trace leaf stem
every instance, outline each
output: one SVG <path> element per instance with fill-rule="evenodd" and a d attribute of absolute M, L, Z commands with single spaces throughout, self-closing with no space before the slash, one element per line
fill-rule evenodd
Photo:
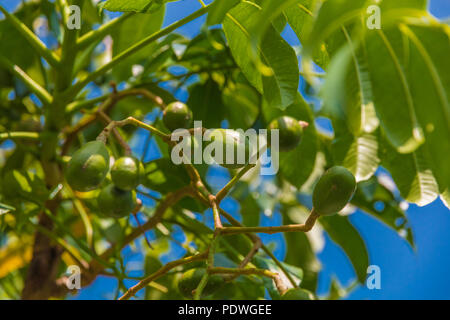
<path fill-rule="evenodd" d="M 30 44 L 49 64 L 54 67 L 58 67 L 60 62 L 59 58 L 56 54 L 46 47 L 44 43 L 35 35 L 33 31 L 28 28 L 28 27 L 12 14 L 9 13 L 4 7 L 0 5 L 0 10 L 10 22 L 22 35 Z"/>
<path fill-rule="evenodd" d="M 0 65 L 2 65 L 21 80 L 22 80 L 27 87 L 40 99 L 43 104 L 50 104 L 53 100 L 52 96 L 23 70 L 18 66 L 14 64 L 4 56 L 0 54 Z"/>
<path fill-rule="evenodd" d="M 17 131 L 15 132 L 10 132 L 0 133 L 0 142 L 1 140 L 10 139 L 22 139 L 22 138 L 34 140 L 38 140 L 40 136 L 41 135 L 37 132 Z"/>
<path fill-rule="evenodd" d="M 88 75 L 85 79 L 81 80 L 74 85 L 65 92 L 65 97 L 69 100 L 76 96 L 88 83 L 94 80 L 108 71 L 114 67 L 119 63 L 128 57 L 132 55 L 145 47 L 151 43 L 164 36 L 187 23 L 190 22 L 203 15 L 208 11 L 210 5 L 209 5 L 200 9 L 180 20 L 162 29 L 143 39 L 134 45 L 127 49 L 123 51 L 116 56 L 109 62 Z"/>
<path fill-rule="evenodd" d="M 282 232 L 307 232 L 311 230 L 315 223 L 319 215 L 313 210 L 310 214 L 307 220 L 304 224 L 294 224 L 281 226 L 265 227 L 225 227 L 219 230 L 221 235 L 227 235 L 245 233 L 265 233 L 270 234 Z"/>
<path fill-rule="evenodd" d="M 242 176 L 255 166 L 255 164 L 248 164 L 243 168 L 216 194 L 216 200 L 219 204 L 237 182 L 242 178 Z"/>
<path fill-rule="evenodd" d="M 134 15 L 134 12 L 123 13 L 120 17 L 113 19 L 102 25 L 96 30 L 92 30 L 79 37 L 76 44 L 78 50 L 81 50 L 88 46 L 97 40 L 101 39 L 112 31 L 116 27 L 118 26 L 126 20 Z"/>

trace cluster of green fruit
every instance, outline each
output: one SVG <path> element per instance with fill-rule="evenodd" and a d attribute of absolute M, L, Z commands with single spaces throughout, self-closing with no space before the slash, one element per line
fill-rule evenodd
<path fill-rule="evenodd" d="M 314 188 L 313 197 L 313 203 L 315 211 L 321 215 L 330 215 L 338 212 L 344 208 L 351 198 L 356 188 L 356 182 L 352 173 L 345 168 L 340 166 L 334 166 L 325 172 L 321 177 Z M 304 125 L 300 121 L 288 116 L 281 116 L 271 121 L 267 127 L 269 134 L 269 141 L 271 141 L 270 133 L 272 129 L 279 129 L 279 147 L 280 151 L 290 151 L 296 148 L 300 144 L 303 133 L 303 129 Z M 180 102 L 175 102 L 168 105 L 163 114 L 163 121 L 167 128 L 172 131 L 178 128 L 189 128 L 192 122 L 193 115 L 188 106 Z M 245 148 L 245 154 L 249 154 L 249 140 L 243 135 L 234 130 L 228 129 L 216 129 L 211 132 L 212 141 L 220 140 L 223 146 L 223 153 L 226 157 L 226 150 L 230 150 L 226 144 L 233 143 L 233 149 Z M 234 152 L 235 161 L 231 164 L 222 163 L 222 166 L 232 169 L 237 169 L 242 167 L 246 164 L 240 164 L 236 162 L 238 152 Z"/>
<path fill-rule="evenodd" d="M 68 165 L 66 172 L 66 179 L 71 188 L 76 191 L 85 192 L 97 189 L 102 185 L 109 171 L 111 176 L 112 183 L 109 183 L 102 187 L 97 199 L 99 209 L 101 213 L 109 217 L 120 218 L 129 214 L 134 208 L 136 204 L 136 198 L 134 190 L 139 184 L 144 174 L 144 168 L 141 162 L 135 158 L 130 156 L 121 157 L 115 161 L 110 171 L 110 156 L 108 150 L 102 141 L 90 141 L 74 153 Z"/>
<path fill-rule="evenodd" d="M 248 159 L 250 154 L 250 147 L 248 138 L 244 135 L 235 130 L 229 129 L 222 129 L 218 128 L 210 132 L 211 142 L 220 142 L 223 146 L 223 154 L 226 159 L 226 150 L 230 150 L 230 146 L 234 151 L 234 160 L 232 164 L 225 163 L 221 163 L 222 166 L 231 169 L 237 169 L 245 166 L 245 163 L 238 163 L 237 156 L 240 148 Z M 303 123 L 289 116 L 282 116 L 271 121 L 267 128 L 269 133 L 269 141 L 271 141 L 270 133 L 273 128 L 279 130 L 279 149 L 282 151 L 290 151 L 294 149 L 300 144 L 303 133 Z M 190 128 L 193 120 L 193 114 L 187 105 L 181 102 L 173 102 L 164 109 L 163 116 L 163 122 L 167 128 L 171 131 L 182 128 Z M 229 145 L 231 142 L 232 146 Z"/>

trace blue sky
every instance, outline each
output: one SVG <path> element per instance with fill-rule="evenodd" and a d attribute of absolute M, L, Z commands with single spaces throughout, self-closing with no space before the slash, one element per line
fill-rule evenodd
<path fill-rule="evenodd" d="M 348 299 L 450 299 L 450 240 L 450 211 L 438 200 L 423 208 L 411 204 L 407 212 L 408 218 L 412 227 L 417 247 L 415 252 L 393 231 L 389 229 L 373 218 L 362 212 L 357 212 L 351 216 L 351 221 L 357 228 L 366 242 L 370 257 L 371 264 L 378 265 L 381 269 L 381 290 L 370 290 L 364 287 L 358 287 L 349 295 Z M 319 277 L 319 294 L 327 293 L 331 278 L 335 277 L 344 285 L 349 285 L 355 277 L 354 271 L 342 250 L 326 237 L 325 246 L 319 257 L 323 267 Z M 100 277 L 95 283 L 81 292 L 75 299 L 98 299 L 113 298 L 104 295 L 108 292 L 113 292 L 117 285 L 115 280 Z M 183 17 L 199 8 L 197 0 L 183 0 L 178 2 L 168 3 L 166 17 L 164 24 L 167 25 Z M 450 0 L 431 0 L 429 8 L 431 13 L 440 19 L 450 16 Z M 176 31 L 188 36 L 193 37 L 204 23 L 203 17 L 184 26 Z M 221 170 L 216 170 L 210 173 L 211 182 L 218 187 L 226 182 L 227 175 Z M 275 240 L 280 245 L 275 252 L 279 258 L 283 258 L 284 250 L 280 236 L 265 237 L 266 240 Z M 174 244 L 172 252 L 163 258 L 167 261 L 176 258 L 184 252 Z M 290 44 L 297 45 L 298 41 L 292 31 L 287 30 L 282 34 Z M 277 213 L 270 219 L 266 219 L 263 224 L 279 224 L 281 219 Z M 18 1 L 0 0 L 0 3 L 10 9 L 14 7 Z M 232 211 L 236 211 L 236 206 L 230 199 L 225 205 Z M 180 91 L 177 99 L 186 100 L 186 92 Z M 132 260 L 138 261 L 143 258 L 139 254 L 133 256 Z M 137 145 L 141 141 L 134 141 Z M 145 138 L 140 134 L 140 139 Z"/>

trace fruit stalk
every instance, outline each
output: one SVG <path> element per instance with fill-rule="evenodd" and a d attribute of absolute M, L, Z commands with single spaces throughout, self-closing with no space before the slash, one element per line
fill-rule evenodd
<path fill-rule="evenodd" d="M 225 227 L 220 230 L 220 235 L 228 235 L 246 233 L 265 233 L 270 234 L 282 232 L 307 232 L 311 230 L 315 223 L 319 215 L 315 210 L 312 210 L 307 220 L 304 224 L 294 224 L 281 226 L 269 227 Z"/>

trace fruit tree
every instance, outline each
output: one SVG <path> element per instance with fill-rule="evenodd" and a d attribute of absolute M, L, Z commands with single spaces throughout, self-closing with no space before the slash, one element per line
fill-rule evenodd
<path fill-rule="evenodd" d="M 355 272 L 355 285 L 332 291 L 327 298 L 336 299 L 359 283 L 365 282 L 370 261 L 365 242 L 348 217 L 358 210 L 381 221 L 414 247 L 413 232 L 404 211 L 406 202 L 424 207 L 438 198 L 448 207 L 450 200 L 450 106 L 450 28 L 427 12 L 427 0 L 243 0 L 104 0 L 39 0 L 10 2 L 0 6 L 0 298 L 46 299 L 67 297 L 93 284 L 100 276 L 116 279 L 118 288 L 109 297 L 119 299 L 317 299 L 317 283 L 320 266 L 315 250 L 317 237 L 325 233 L 345 252 Z M 75 275 L 67 270 L 76 265 L 82 289 L 73 287 Z M 167 19 L 168 11 L 178 9 L 177 14 L 178 20 Z M 190 37 L 182 35 L 187 25 L 196 30 Z M 267 223 L 269 217 L 276 217 L 279 224 Z M 281 245 L 285 254 L 277 252 Z"/>

